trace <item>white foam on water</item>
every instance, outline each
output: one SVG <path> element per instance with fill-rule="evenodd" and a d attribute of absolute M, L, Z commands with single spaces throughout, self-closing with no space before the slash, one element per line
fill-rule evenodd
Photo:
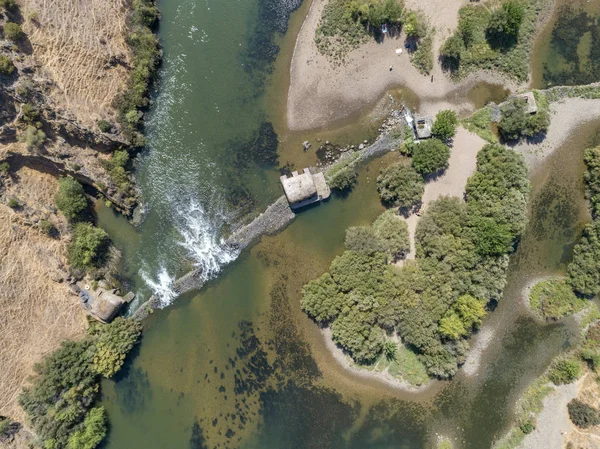
<path fill-rule="evenodd" d="M 171 304 L 178 294 L 173 290 L 173 286 L 175 279 L 174 277 L 170 275 L 165 267 L 161 267 L 158 272 L 156 279 L 149 275 L 148 272 L 142 269 L 139 273 L 146 284 L 159 299 L 160 303 L 160 308 L 163 308 Z"/>
<path fill-rule="evenodd" d="M 178 229 L 183 239 L 179 243 L 193 260 L 196 267 L 201 269 L 203 280 L 210 280 L 219 273 L 223 267 L 236 259 L 240 251 L 227 246 L 219 236 L 222 227 L 227 221 L 227 214 L 222 210 L 209 211 L 198 201 L 192 200 L 187 208 L 183 209 L 179 214 Z M 210 202 L 210 204 L 222 204 L 221 201 Z"/>

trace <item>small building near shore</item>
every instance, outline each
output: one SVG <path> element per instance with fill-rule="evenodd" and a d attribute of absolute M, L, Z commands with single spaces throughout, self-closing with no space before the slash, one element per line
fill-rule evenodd
<path fill-rule="evenodd" d="M 433 118 L 430 116 L 426 116 L 422 117 L 417 117 L 414 123 L 414 128 L 418 139 L 423 139 L 430 138 L 432 135 Z"/>
<path fill-rule="evenodd" d="M 287 199 L 289 204 L 292 209 L 297 209 L 310 204 L 327 199 L 330 195 L 330 189 L 327 185 L 323 172 L 313 174 L 306 167 L 300 175 L 297 171 L 292 172 L 292 176 L 288 178 L 285 174 L 279 178 L 281 182 Z"/>
<path fill-rule="evenodd" d="M 526 104 L 526 107 L 525 112 L 529 114 L 533 114 L 537 113 L 538 109 L 536 101 L 533 92 L 528 92 L 518 96 L 518 98 L 525 100 Z"/>
<path fill-rule="evenodd" d="M 112 321 L 126 304 L 130 303 L 135 296 L 132 292 L 123 297 L 116 294 L 116 290 L 106 290 L 101 288 L 91 291 L 87 285 L 79 294 L 83 308 L 87 311 L 90 316 L 103 323 L 108 323 Z"/>

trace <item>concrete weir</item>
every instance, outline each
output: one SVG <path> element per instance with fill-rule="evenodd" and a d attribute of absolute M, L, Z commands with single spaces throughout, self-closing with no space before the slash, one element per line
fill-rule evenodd
<path fill-rule="evenodd" d="M 251 222 L 234 231 L 226 240 L 225 244 L 240 251 L 240 252 L 257 242 L 262 235 L 274 235 L 281 231 L 293 221 L 296 215 L 291 208 L 285 195 L 282 195 L 262 213 Z M 341 159 L 353 156 L 353 166 L 366 162 L 370 158 L 382 155 L 398 147 L 402 140 L 398 138 L 393 138 L 387 134 L 383 134 L 371 145 L 361 150 L 345 152 Z M 177 295 L 181 295 L 192 290 L 201 288 L 205 281 L 200 269 L 194 269 L 176 280 L 173 285 L 173 290 Z M 160 298 L 154 295 L 133 313 L 132 318 L 139 320 L 145 319 L 152 310 L 161 306 Z M 326 175 L 335 163 L 321 170 L 315 169 L 314 173 L 322 172 Z"/>

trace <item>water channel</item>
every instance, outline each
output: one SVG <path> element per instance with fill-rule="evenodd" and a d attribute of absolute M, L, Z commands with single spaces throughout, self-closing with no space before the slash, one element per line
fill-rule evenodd
<path fill-rule="evenodd" d="M 451 436 L 459 448 L 486 449 L 508 429 L 516 399 L 531 380 L 543 372 L 551 359 L 576 341 L 572 323 L 543 324 L 530 317 L 523 303 L 522 290 L 535 277 L 561 272 L 588 216 L 582 193 L 583 149 L 599 138 L 594 131 L 600 123 L 586 124 L 566 145 L 532 173 L 531 221 L 511 262 L 505 296 L 484 324 L 496 333 L 474 377 L 460 372 L 452 382 L 435 382 L 422 393 L 406 392 L 348 373 L 330 357 L 319 329 L 299 309 L 301 285 L 325 271 L 334 256 L 342 252 L 345 227 L 370 223 L 382 210 L 374 184 L 380 168 L 399 157 L 396 153 L 374 160 L 361 172 L 357 188 L 347 197 L 337 197 L 301 213 L 286 230 L 239 255 L 223 248 L 219 240 L 243 214 L 256 212 L 279 195 L 278 169 L 269 158 L 248 153 L 248 148 L 269 149 L 269 131 L 263 124 L 271 121 L 279 137 L 279 164 L 305 165 L 316 161 L 315 149 L 303 153 L 299 141 L 320 138 L 346 143 L 372 138 L 378 125 L 364 117 L 357 118 L 359 125 L 342 124 L 336 129 L 300 134 L 287 132 L 282 115 L 286 87 L 285 61 L 290 59 L 294 37 L 309 6 L 305 3 L 291 17 L 288 34 L 275 40 L 281 49 L 271 75 L 268 57 L 257 53 L 269 31 L 264 5 L 255 0 L 180 0 L 158 3 L 162 13 L 160 35 L 165 54 L 157 92 L 148 122 L 149 152 L 138 160 L 138 177 L 147 211 L 143 225 L 134 229 L 104 206 L 98 205 L 99 222 L 123 251 L 123 276 L 140 294 L 161 293 L 166 306 L 147 319 L 143 339 L 127 366 L 115 381 L 104 381 L 102 402 L 112 423 L 106 448 L 241 448 L 256 449 L 305 448 L 432 448 L 436 432 Z M 173 299 L 168 282 L 194 264 L 202 266 L 210 279 L 203 289 Z"/>

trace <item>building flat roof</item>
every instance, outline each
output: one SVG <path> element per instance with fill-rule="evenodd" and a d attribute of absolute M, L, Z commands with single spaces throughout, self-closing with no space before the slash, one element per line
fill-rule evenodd
<path fill-rule="evenodd" d="M 284 176 L 281 177 L 281 181 L 287 198 L 289 203 L 292 204 L 298 203 L 309 199 L 312 197 L 317 195 L 317 189 L 312 175 L 308 169 L 305 169 L 301 175 L 293 171 L 292 176 L 288 178 Z"/>

